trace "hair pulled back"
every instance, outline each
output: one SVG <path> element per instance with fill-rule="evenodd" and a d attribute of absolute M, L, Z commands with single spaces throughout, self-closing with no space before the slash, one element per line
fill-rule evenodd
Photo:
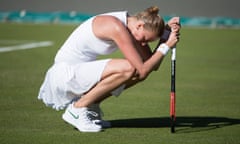
<path fill-rule="evenodd" d="M 138 20 L 142 20 L 145 24 L 144 23 L 144 28 L 148 29 L 146 30 L 152 30 L 150 31 L 156 32 L 156 34 L 160 37 L 163 33 L 164 27 L 165 23 L 164 25 L 164 20 L 162 18 L 158 13 L 159 13 L 159 8 L 156 6 L 152 6 L 148 8 L 143 11 L 136 14 L 135 16 L 137 19 Z"/>

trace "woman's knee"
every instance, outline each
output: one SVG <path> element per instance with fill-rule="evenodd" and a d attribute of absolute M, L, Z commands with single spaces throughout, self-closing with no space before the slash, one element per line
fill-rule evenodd
<path fill-rule="evenodd" d="M 122 71 L 125 76 L 130 78 L 131 77 L 133 76 L 136 70 L 131 64 L 132 63 L 130 63 L 126 60 L 123 61 Z"/>

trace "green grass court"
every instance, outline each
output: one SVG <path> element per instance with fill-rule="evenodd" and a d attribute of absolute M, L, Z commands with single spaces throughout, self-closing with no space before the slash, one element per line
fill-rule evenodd
<path fill-rule="evenodd" d="M 217 29 L 183 28 L 181 32 L 181 39 L 178 45 L 177 58 L 177 102 L 176 106 L 177 114 L 177 125 L 175 134 L 170 134 L 169 121 L 169 102 L 170 80 L 170 55 L 168 55 L 162 63 L 160 71 L 155 72 L 150 75 L 146 81 L 133 88 L 126 91 L 118 98 L 112 97 L 107 100 L 103 103 L 102 108 L 105 114 L 105 119 L 112 122 L 113 128 L 107 129 L 103 132 L 99 133 L 80 133 L 61 119 L 61 116 L 64 111 L 56 111 L 45 106 L 41 101 L 37 100 L 38 90 L 44 78 L 46 70 L 50 67 L 53 62 L 55 54 L 76 25 L 34 24 L 20 24 L 0 23 L 0 50 L 4 47 L 10 47 L 31 42 L 51 41 L 54 45 L 33 49 L 5 52 L 0 52 L 0 143 L 3 144 L 69 144 L 84 143 L 95 144 L 99 143 L 106 144 L 154 144 L 158 143 L 165 144 L 240 144 L 240 138 L 240 44 L 240 29 Z M 112 57 L 121 57 L 120 53 L 116 52 Z"/>

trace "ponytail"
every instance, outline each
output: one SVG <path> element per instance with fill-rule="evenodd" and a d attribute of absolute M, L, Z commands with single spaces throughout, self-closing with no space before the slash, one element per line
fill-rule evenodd
<path fill-rule="evenodd" d="M 157 6 L 153 6 L 151 7 L 150 7 L 145 10 L 146 12 L 147 13 L 148 13 L 153 16 L 157 16 L 159 12 L 159 8 Z"/>

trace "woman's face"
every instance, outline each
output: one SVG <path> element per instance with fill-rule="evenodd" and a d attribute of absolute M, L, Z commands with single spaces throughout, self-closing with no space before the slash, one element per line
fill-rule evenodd
<path fill-rule="evenodd" d="M 141 23 L 137 24 L 135 29 L 132 34 L 133 34 L 134 37 L 136 41 L 138 41 L 141 45 L 145 45 L 149 42 L 155 41 L 158 37 L 156 33 L 150 30 L 145 29 L 144 27 L 144 23 Z"/>

